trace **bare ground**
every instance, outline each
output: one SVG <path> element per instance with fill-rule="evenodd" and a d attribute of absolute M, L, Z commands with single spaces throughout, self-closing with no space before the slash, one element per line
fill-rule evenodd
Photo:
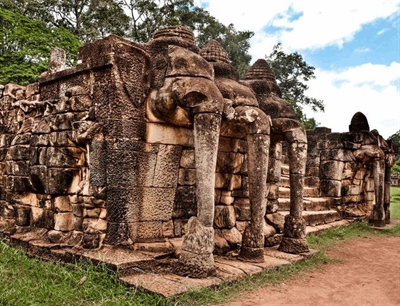
<path fill-rule="evenodd" d="M 284 283 L 277 285 L 272 285 L 249 292 L 245 292 L 239 297 L 231 301 L 226 305 L 235 306 L 287 305 L 315 306 L 326 305 L 352 306 L 363 305 L 376 305 L 389 306 L 400 305 L 400 237 L 389 237 L 370 236 L 361 238 L 352 239 L 334 246 L 327 250 L 327 254 L 335 261 L 326 264 L 312 271 L 302 273 Z"/>

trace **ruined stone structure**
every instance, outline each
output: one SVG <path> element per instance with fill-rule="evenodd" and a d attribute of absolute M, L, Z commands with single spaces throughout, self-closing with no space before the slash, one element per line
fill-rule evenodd
<path fill-rule="evenodd" d="M 106 246 L 125 246 L 132 250 L 162 251 L 179 258 L 175 272 L 197 278 L 215 274 L 214 255 L 229 255 L 244 261 L 259 262 L 264 261 L 264 247 L 279 245 L 280 250 L 291 253 L 308 252 L 305 240 L 306 226 L 331 222 L 345 217 L 370 218 L 372 225 L 383 226 L 390 220 L 389 199 L 390 169 L 394 160 L 391 146 L 375 131 L 370 131 L 366 118 L 360 113 L 355 114 L 348 133 L 333 133 L 325 127 L 306 132 L 296 117 L 292 107 L 282 98 L 271 69 L 264 60 L 257 61 L 241 81 L 226 53 L 217 41 L 212 41 L 201 50 L 195 45 L 193 33 L 184 27 L 172 27 L 159 30 L 147 44 L 137 44 L 112 35 L 79 49 L 77 66 L 65 68 L 65 55 L 61 49 L 55 49 L 50 58 L 49 70 L 42 75 L 38 83 L 22 86 L 11 84 L 0 86 L 0 228 L 2 235 L 10 237 L 16 233 L 31 232 L 53 245 L 73 247 L 77 249 L 100 249 Z"/>

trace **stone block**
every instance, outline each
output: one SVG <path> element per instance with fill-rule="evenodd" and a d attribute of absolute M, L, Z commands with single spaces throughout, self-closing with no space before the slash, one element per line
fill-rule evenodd
<path fill-rule="evenodd" d="M 27 99 L 31 98 L 32 96 L 40 93 L 39 88 L 39 83 L 37 82 L 30 84 L 26 86 L 25 94 Z"/>
<path fill-rule="evenodd" d="M 345 142 L 362 143 L 364 139 L 364 134 L 362 133 L 354 133 L 348 132 L 350 133 L 341 133 L 341 139 Z"/>
<path fill-rule="evenodd" d="M 234 204 L 233 203 L 235 199 L 232 195 L 232 191 L 225 191 L 225 190 L 221 192 L 221 196 L 219 197 L 219 201 L 215 201 L 218 203 L 228 205 Z"/>
<path fill-rule="evenodd" d="M 23 176 L 27 176 L 29 173 L 29 165 L 28 161 L 6 161 L 5 166 L 5 173 L 10 175 Z"/>
<path fill-rule="evenodd" d="M 7 176 L 6 179 L 6 188 L 11 191 L 14 192 L 19 193 L 23 193 L 27 191 L 31 190 L 31 186 L 29 178 L 24 176 Z"/>
<path fill-rule="evenodd" d="M 47 167 L 45 166 L 31 166 L 29 170 L 30 171 L 29 176 L 31 184 L 32 187 L 35 192 L 40 193 L 45 193 L 45 190 L 47 190 Z"/>
<path fill-rule="evenodd" d="M 215 205 L 214 223 L 217 228 L 227 228 L 229 229 L 235 226 L 236 221 L 235 210 L 233 206 L 217 205 L 216 207 Z"/>
<path fill-rule="evenodd" d="M 104 241 L 105 244 L 116 245 L 128 245 L 133 243 L 132 239 L 130 237 L 130 224 L 126 222 L 108 222 L 106 231 L 106 235 Z"/>
<path fill-rule="evenodd" d="M 72 208 L 69 197 L 67 196 L 58 196 L 54 198 L 54 207 L 57 212 L 71 212 L 72 210 Z"/>
<path fill-rule="evenodd" d="M 132 152 L 124 150 L 108 150 L 106 154 L 108 155 L 106 170 L 107 176 L 107 185 L 112 186 L 128 187 L 131 186 L 152 186 L 153 183 L 156 164 L 156 155 L 152 153 Z"/>
<path fill-rule="evenodd" d="M 195 185 L 196 181 L 196 170 L 194 169 L 190 169 L 180 168 L 179 170 L 178 181 L 178 185 L 182 185 L 180 186 L 187 185 Z"/>
<path fill-rule="evenodd" d="M 194 169 L 195 167 L 195 158 L 194 149 L 183 149 L 182 151 L 180 163 L 180 167 L 190 169 Z"/>
<path fill-rule="evenodd" d="M 74 215 L 74 216 L 79 217 L 83 217 L 83 206 L 80 204 L 71 204 L 71 208 Z"/>
<path fill-rule="evenodd" d="M 107 221 L 103 220 L 104 219 L 92 218 L 84 218 L 83 221 L 82 227 L 84 232 L 93 233 L 105 232 L 107 227 Z"/>
<path fill-rule="evenodd" d="M 51 127 L 54 131 L 71 130 L 72 130 L 72 124 L 75 120 L 74 115 L 74 113 L 69 112 L 67 113 L 56 114 L 54 117 L 54 121 L 51 123 Z M 42 127 L 39 126 L 34 132 L 37 133 L 49 133 L 51 129 L 44 129 L 44 126 Z"/>
<path fill-rule="evenodd" d="M 219 142 L 218 151 L 223 152 L 233 152 L 246 153 L 246 151 L 247 145 L 246 140 L 235 138 L 225 137 L 221 136 L 219 140 Z"/>
<path fill-rule="evenodd" d="M 20 160 L 24 160 L 26 161 L 30 159 L 30 146 L 28 145 L 14 145 L 16 146 L 11 146 L 8 151 L 7 158 L 9 160 L 19 161 Z"/>
<path fill-rule="evenodd" d="M 138 188 L 129 189 L 115 188 L 110 188 L 107 193 L 107 202 L 108 204 L 107 219 L 112 222 L 153 221 L 166 221 L 171 220 L 174 205 L 175 193 L 175 188 L 156 188 L 140 187 Z"/>
<path fill-rule="evenodd" d="M 193 130 L 188 128 L 181 127 L 177 127 L 165 124 L 159 123 L 147 123 L 146 141 L 150 143 L 155 143 L 175 145 L 179 145 L 189 147 L 194 147 L 194 143 Z"/>
<path fill-rule="evenodd" d="M 73 180 L 75 176 L 80 176 L 79 168 L 48 168 L 47 174 L 48 180 L 47 190 L 45 190 L 47 194 L 67 194 Z"/>
<path fill-rule="evenodd" d="M 47 147 L 31 147 L 30 150 L 30 164 L 33 165 L 46 165 L 47 161 Z"/>
<path fill-rule="evenodd" d="M 72 212 L 66 212 L 64 213 L 58 213 L 54 214 L 54 229 L 60 231 L 72 231 L 74 228 L 74 217 Z"/>
<path fill-rule="evenodd" d="M 159 150 L 157 156 L 157 160 L 155 168 L 153 184 L 154 187 L 174 187 L 177 185 L 178 175 L 178 171 L 179 165 L 181 158 L 182 147 L 173 145 L 160 145 Z"/>
<path fill-rule="evenodd" d="M 13 195 L 13 201 L 16 203 L 26 206 L 34 206 L 38 207 L 39 205 L 39 203 L 37 195 L 34 193 L 24 192 L 26 193 L 24 193 L 20 195 Z"/>
<path fill-rule="evenodd" d="M 248 221 L 251 219 L 250 204 L 250 200 L 247 198 L 236 198 L 234 204 L 236 219 L 239 221 Z"/>
<path fill-rule="evenodd" d="M 146 122 L 129 119 L 105 119 L 104 122 L 103 131 L 106 136 L 114 138 L 122 138 L 122 139 L 126 138 L 138 140 L 146 140 Z"/>
<path fill-rule="evenodd" d="M 181 218 L 188 219 L 192 216 L 194 216 L 197 214 L 196 193 L 195 186 L 179 186 L 176 190 L 176 194 L 175 194 L 173 214 L 174 218 Z"/>
<path fill-rule="evenodd" d="M 74 143 L 72 140 L 72 131 L 70 130 L 66 130 L 68 131 L 59 131 L 50 133 L 48 137 L 49 143 L 52 146 L 60 147 L 59 146 L 65 147 L 69 147 L 74 145 Z"/>
<path fill-rule="evenodd" d="M 278 233 L 282 233 L 284 228 L 285 219 L 284 215 L 277 213 L 273 213 L 271 214 L 266 214 L 266 223 L 274 227 L 275 229 Z"/>
<path fill-rule="evenodd" d="M 268 168 L 268 172 L 267 181 L 270 183 L 276 183 L 280 181 L 281 179 L 281 161 L 277 159 L 273 158 L 270 157 L 269 160 Z"/>
<path fill-rule="evenodd" d="M 12 139 L 11 146 L 18 145 L 28 145 L 30 144 L 31 134 L 29 133 L 25 133 L 23 134 L 18 134 Z"/>
<path fill-rule="evenodd" d="M 130 236 L 133 241 L 141 241 L 157 239 L 162 239 L 163 237 L 163 222 L 159 221 L 147 221 L 143 222 L 133 222 L 129 224 L 130 230 Z"/>
<path fill-rule="evenodd" d="M 96 219 L 100 217 L 101 209 L 102 208 L 84 208 L 83 211 L 83 217 L 92 218 L 96 218 Z"/>
<path fill-rule="evenodd" d="M 333 149 L 321 151 L 321 161 L 326 161 L 333 160 L 340 161 L 344 161 L 345 157 L 344 149 L 339 149 L 335 148 Z"/>
<path fill-rule="evenodd" d="M 167 238 L 171 238 L 174 237 L 174 224 L 173 220 L 169 220 L 162 223 L 162 227 L 163 237 Z"/>
<path fill-rule="evenodd" d="M 31 136 L 30 141 L 31 146 L 37 147 L 40 146 L 48 146 L 49 144 L 49 134 L 36 134 Z"/>
<path fill-rule="evenodd" d="M 244 159 L 244 154 L 240 153 L 226 152 L 219 152 L 217 156 L 216 172 L 225 173 L 239 173 L 241 169 Z"/>
<path fill-rule="evenodd" d="M 271 200 L 280 198 L 279 197 L 279 185 L 277 184 L 270 184 L 268 190 L 267 198 Z"/>
<path fill-rule="evenodd" d="M 222 229 L 221 231 L 223 236 L 226 240 L 230 246 L 231 248 L 236 249 L 242 244 L 242 235 L 236 227 L 234 227 L 230 229 Z"/>
<path fill-rule="evenodd" d="M 14 208 L 15 214 L 15 220 L 17 225 L 22 226 L 28 226 L 30 223 L 30 216 L 31 208 L 26 206 L 15 205 L 15 210 Z"/>
<path fill-rule="evenodd" d="M 324 161 L 326 162 L 321 162 L 320 169 L 320 178 L 323 179 L 337 180 L 341 180 L 344 167 L 344 163 L 340 161 Z"/>
<path fill-rule="evenodd" d="M 180 237 L 184 235 L 186 231 L 186 227 L 187 221 L 188 220 L 176 219 L 174 221 L 173 219 L 174 232 L 174 236 L 176 237 Z"/>
<path fill-rule="evenodd" d="M 320 180 L 318 176 L 308 176 L 310 177 L 305 177 L 305 181 L 304 181 L 306 186 L 313 187 L 319 187 L 320 183 Z"/>
<path fill-rule="evenodd" d="M 320 183 L 320 194 L 321 196 L 332 197 L 341 197 L 341 183 L 340 181 L 330 180 L 321 180 Z"/>
<path fill-rule="evenodd" d="M 319 155 L 318 157 L 311 158 L 307 158 L 306 165 L 307 168 L 315 167 L 319 167 L 321 162 Z"/>
<path fill-rule="evenodd" d="M 223 236 L 222 232 L 219 230 L 215 230 L 214 233 L 214 254 L 222 255 L 226 253 L 230 250 L 230 247 L 227 241 Z"/>
<path fill-rule="evenodd" d="M 48 147 L 46 153 L 47 157 L 47 161 L 46 165 L 49 167 L 68 168 L 80 167 L 85 165 L 85 153 L 81 148 L 77 147 Z"/>

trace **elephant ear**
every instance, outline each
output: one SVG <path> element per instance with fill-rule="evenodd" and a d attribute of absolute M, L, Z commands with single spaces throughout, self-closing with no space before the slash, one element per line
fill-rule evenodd
<path fill-rule="evenodd" d="M 117 87 L 119 87 L 120 92 L 124 93 L 134 106 L 138 107 L 142 106 L 149 93 L 151 76 L 151 67 L 150 56 L 146 51 L 143 45 L 138 44 L 127 41 L 121 41 L 114 46 L 114 56 L 117 69 Z"/>

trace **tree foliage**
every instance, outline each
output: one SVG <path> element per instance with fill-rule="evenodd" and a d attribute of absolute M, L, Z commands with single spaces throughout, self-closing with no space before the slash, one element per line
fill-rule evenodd
<path fill-rule="evenodd" d="M 278 83 L 282 91 L 283 98 L 289 102 L 294 108 L 300 120 L 302 121 L 306 128 L 314 128 L 317 124 L 314 118 L 308 118 L 303 110 L 303 106 L 308 106 L 314 111 L 324 111 L 324 101 L 305 95 L 308 88 L 307 82 L 315 78 L 314 72 L 315 68 L 307 64 L 299 53 L 296 52 L 287 54 L 282 50 L 282 45 L 279 43 L 274 46 L 272 51 L 266 58 L 274 72 Z"/>
<path fill-rule="evenodd" d="M 392 169 L 393 172 L 400 173 L 400 130 L 399 130 L 388 138 L 389 141 L 391 141 L 395 152 L 396 158 L 395 164 Z"/>
<path fill-rule="evenodd" d="M 130 15 L 131 20 L 130 29 L 126 36 L 134 41 L 145 42 L 151 38 L 157 29 L 167 26 L 176 25 L 185 25 L 196 33 L 196 40 L 199 47 L 203 47 L 206 43 L 212 39 L 217 39 L 226 50 L 234 66 L 238 69 L 242 76 L 249 66 L 251 58 L 248 52 L 250 46 L 249 39 L 253 36 L 253 32 L 249 31 L 237 31 L 233 24 L 226 26 L 221 23 L 207 11 L 200 7 L 195 6 L 193 0 L 155 0 L 149 1 L 123 0 L 123 5 Z"/>
<path fill-rule="evenodd" d="M 37 80 L 38 76 L 47 69 L 49 56 L 53 47 L 59 47 L 67 51 L 68 55 L 71 62 L 81 44 L 77 38 L 64 28 L 60 27 L 56 28 L 47 28 L 43 22 L 37 21 L 33 21 L 17 13 L 0 8 L 0 84 L 11 83 L 15 83 L 23 85 L 31 83 Z"/>
<path fill-rule="evenodd" d="M 33 20 L 42 21 L 49 27 L 63 27 L 79 38 L 84 43 L 88 43 L 111 34 L 114 34 L 123 36 L 129 25 L 129 17 L 124 13 L 123 8 L 119 2 L 112 0 L 76 0 L 72 1 L 66 0 L 2 0 L 4 8 L 21 14 Z"/>

